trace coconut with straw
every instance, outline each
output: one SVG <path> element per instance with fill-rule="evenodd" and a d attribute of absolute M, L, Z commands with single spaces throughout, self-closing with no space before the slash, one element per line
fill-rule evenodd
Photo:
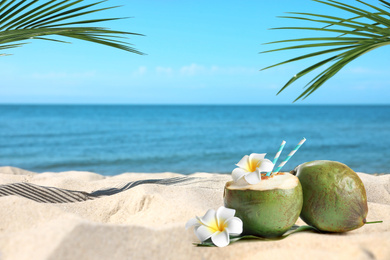
<path fill-rule="evenodd" d="M 295 148 L 279 166 L 275 171 L 268 171 L 261 175 L 260 181 L 255 184 L 231 181 L 226 183 L 224 191 L 224 201 L 225 207 L 235 209 L 236 211 L 236 216 L 240 218 L 243 222 L 243 235 L 252 235 L 264 237 L 278 237 L 282 235 L 294 225 L 300 214 L 303 203 L 302 187 L 297 177 L 289 173 L 281 172 L 282 168 L 306 140 L 304 137 Z M 274 165 L 279 157 L 286 141 L 283 141 L 273 161 Z"/>

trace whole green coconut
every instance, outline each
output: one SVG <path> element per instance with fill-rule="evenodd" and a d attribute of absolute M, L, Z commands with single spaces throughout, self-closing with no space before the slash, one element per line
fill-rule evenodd
<path fill-rule="evenodd" d="M 264 237 L 278 237 L 282 235 L 294 225 L 298 218 L 302 208 L 302 188 L 297 177 L 287 173 L 281 173 L 271 177 L 263 177 L 260 183 L 253 185 L 249 184 L 245 186 L 237 185 L 231 181 L 226 183 L 224 193 L 224 203 L 225 207 L 231 208 L 236 210 L 236 216 L 240 218 L 243 222 L 243 234 L 250 235 L 254 235 Z"/>
<path fill-rule="evenodd" d="M 333 232 L 344 232 L 359 228 L 365 224 L 368 210 L 366 192 L 363 183 L 356 173 L 346 165 L 336 161 L 318 160 L 299 165 L 291 172 L 299 178 L 303 191 L 303 206 L 300 217 L 308 224 L 322 231 Z"/>

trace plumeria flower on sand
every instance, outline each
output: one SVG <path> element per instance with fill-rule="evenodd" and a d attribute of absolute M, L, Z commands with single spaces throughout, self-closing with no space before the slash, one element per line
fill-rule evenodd
<path fill-rule="evenodd" d="M 186 229 L 195 226 L 194 230 L 196 235 L 202 243 L 203 242 L 210 238 L 214 245 L 221 247 L 227 246 L 230 242 L 230 238 L 229 235 L 238 235 L 242 233 L 243 229 L 243 222 L 238 217 L 234 217 L 235 213 L 235 209 L 224 208 L 226 207 L 221 206 L 216 211 L 213 209 L 208 210 L 204 216 L 200 218 L 198 217 L 190 219 L 186 224 Z"/>
<path fill-rule="evenodd" d="M 234 182 L 238 182 L 242 177 L 250 184 L 255 184 L 261 181 L 261 172 L 267 172 L 272 171 L 274 166 L 270 160 L 264 158 L 266 154 L 260 154 L 252 153 L 251 155 L 246 155 L 235 165 L 239 166 L 233 170 L 232 175 Z"/>

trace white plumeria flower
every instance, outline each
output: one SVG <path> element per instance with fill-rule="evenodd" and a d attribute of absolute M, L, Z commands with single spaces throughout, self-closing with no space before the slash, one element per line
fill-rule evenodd
<path fill-rule="evenodd" d="M 267 172 L 272 171 L 274 166 L 270 160 L 264 158 L 266 154 L 259 154 L 253 153 L 249 155 L 251 156 L 245 155 L 236 165 L 240 168 L 235 168 L 232 173 L 232 175 L 234 182 L 238 182 L 242 177 L 250 184 L 258 184 L 261 180 L 261 172 Z"/>
<path fill-rule="evenodd" d="M 216 211 L 213 209 L 208 210 L 204 216 L 200 218 L 198 217 L 190 219 L 186 224 L 186 229 L 195 226 L 194 230 L 196 235 L 202 243 L 203 242 L 210 238 L 215 245 L 219 247 L 225 247 L 230 243 L 230 239 L 229 235 L 238 235 L 242 233 L 243 229 L 243 222 L 238 217 L 234 217 L 235 213 L 235 209 L 224 208 L 226 207 L 221 206 Z"/>

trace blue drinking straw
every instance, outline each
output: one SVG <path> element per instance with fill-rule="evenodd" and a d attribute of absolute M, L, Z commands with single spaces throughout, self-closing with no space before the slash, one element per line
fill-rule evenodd
<path fill-rule="evenodd" d="M 292 150 L 285 160 L 281 163 L 280 164 L 278 167 L 273 173 L 274 174 L 278 173 L 281 169 L 287 162 L 295 153 L 301 146 L 306 140 L 304 137 L 298 144 L 295 148 L 296 149 Z"/>
<path fill-rule="evenodd" d="M 272 163 L 274 164 L 272 165 L 275 165 L 284 147 L 286 143 L 284 140 L 283 141 L 280 146 L 278 152 L 276 154 Z M 266 174 L 266 176 L 270 176 L 272 172 L 272 170 L 270 171 Z"/>

